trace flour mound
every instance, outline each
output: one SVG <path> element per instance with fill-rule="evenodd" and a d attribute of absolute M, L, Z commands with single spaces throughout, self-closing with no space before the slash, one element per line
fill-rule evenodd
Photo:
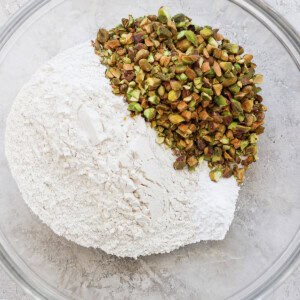
<path fill-rule="evenodd" d="M 169 149 L 155 143 L 156 133 L 139 117 L 133 119 L 128 116 L 127 105 L 122 98 L 112 94 L 108 80 L 104 77 L 105 68 L 101 65 L 88 42 L 61 53 L 43 66 L 21 90 L 14 103 L 7 121 L 6 142 L 6 153 L 13 175 L 26 202 L 33 212 L 56 233 L 83 246 L 100 248 L 108 253 L 123 257 L 135 257 L 157 253 L 169 252 L 182 246 L 204 240 L 220 240 L 224 238 L 232 221 L 239 189 L 234 178 L 223 179 L 218 183 L 210 182 L 208 166 L 204 163 L 194 172 L 184 171 L 175 171 L 172 166 L 175 158 Z"/>

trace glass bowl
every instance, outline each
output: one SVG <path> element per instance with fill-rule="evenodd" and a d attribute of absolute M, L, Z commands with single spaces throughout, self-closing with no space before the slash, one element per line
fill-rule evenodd
<path fill-rule="evenodd" d="M 149 1 L 123 0 L 108 1 L 100 0 L 42 0 L 30 2 L 6 24 L 0 33 L 0 93 L 1 97 L 0 120 L 0 260 L 5 269 L 31 294 L 40 299 L 227 299 L 250 299 L 266 295 L 290 273 L 298 262 L 300 238 L 299 225 L 300 221 L 299 186 L 300 148 L 299 139 L 300 110 L 299 99 L 300 90 L 299 73 L 299 37 L 290 27 L 262 2 L 237 0 L 233 1 L 217 0 L 210 1 L 174 0 Z M 250 169 L 239 197 L 235 219 L 224 241 L 193 244 L 168 254 L 147 256 L 136 259 L 123 259 L 108 255 L 100 250 L 84 248 L 57 236 L 32 213 L 25 204 L 10 173 L 4 153 L 5 120 L 16 95 L 22 86 L 41 64 L 66 48 L 93 38 L 99 27 L 110 27 L 118 24 L 121 18 L 130 14 L 136 16 L 155 13 L 162 4 L 168 6 L 173 14 L 182 12 L 192 17 L 196 24 L 203 25 L 208 24 L 221 29 L 221 33 L 243 46 L 247 53 L 254 53 L 259 73 L 266 75 L 262 93 L 268 110 L 266 121 L 266 131 L 260 141 L 259 161 Z"/>

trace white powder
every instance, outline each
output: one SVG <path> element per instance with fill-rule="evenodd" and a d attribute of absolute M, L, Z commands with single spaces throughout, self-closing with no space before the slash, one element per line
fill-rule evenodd
<path fill-rule="evenodd" d="M 208 168 L 205 163 L 194 172 L 173 170 L 172 164 L 175 158 L 169 149 L 155 143 L 156 134 L 153 129 L 149 128 L 141 117 L 124 119 L 127 114 L 127 107 L 122 98 L 112 94 L 108 81 L 104 76 L 105 68 L 99 64 L 98 59 L 86 42 L 59 55 L 43 66 L 23 88 L 17 98 L 7 121 L 6 144 L 6 153 L 13 175 L 26 202 L 35 214 L 58 234 L 83 246 L 100 248 L 110 254 L 133 257 L 155 253 L 169 252 L 181 246 L 203 240 L 219 240 L 223 239 L 232 221 L 239 189 L 234 178 L 223 179 L 218 183 L 210 182 Z"/>

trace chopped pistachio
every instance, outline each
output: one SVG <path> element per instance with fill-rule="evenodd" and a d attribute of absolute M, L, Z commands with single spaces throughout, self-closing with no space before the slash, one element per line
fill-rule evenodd
<path fill-rule="evenodd" d="M 169 118 L 170 122 L 174 124 L 178 124 L 184 122 L 185 120 L 181 115 L 177 114 L 170 114 L 168 118 Z"/>
<path fill-rule="evenodd" d="M 198 45 L 198 41 L 194 32 L 190 30 L 186 30 L 185 32 L 184 30 L 184 33 L 186 37 L 192 44 L 196 46 Z"/>
<path fill-rule="evenodd" d="M 160 86 L 161 82 L 162 81 L 158 78 L 154 77 L 148 77 L 146 80 L 146 82 L 149 88 L 149 90 L 154 90 Z"/>
<path fill-rule="evenodd" d="M 214 102 L 215 101 L 217 105 L 221 107 L 226 106 L 228 105 L 227 100 L 224 96 L 220 95 L 219 96 L 215 96 L 214 98 Z"/>
<path fill-rule="evenodd" d="M 254 75 L 253 79 L 253 83 L 258 84 L 264 83 L 263 82 L 263 75 L 259 74 L 255 74 L 257 75 Z"/>
<path fill-rule="evenodd" d="M 129 103 L 128 108 L 129 111 L 139 112 L 143 111 L 143 109 L 140 104 L 136 102 L 131 102 L 133 103 Z"/>
<path fill-rule="evenodd" d="M 128 90 L 127 95 L 128 102 L 129 101 L 134 102 L 138 102 L 140 95 L 141 91 L 137 89 L 131 89 L 133 90 Z"/>
<path fill-rule="evenodd" d="M 215 182 L 217 182 L 221 179 L 222 175 L 222 170 L 220 169 L 217 169 L 210 171 L 209 175 L 211 180 Z"/>
<path fill-rule="evenodd" d="M 233 66 L 231 62 L 220 62 L 219 64 L 221 68 L 225 71 L 231 70 L 233 67 Z"/>
<path fill-rule="evenodd" d="M 214 84 L 213 87 L 213 89 L 216 95 L 219 96 L 220 96 L 223 88 L 222 84 Z"/>
<path fill-rule="evenodd" d="M 160 98 L 156 95 L 152 95 L 154 96 L 150 96 L 148 99 L 149 102 L 155 105 L 159 104 L 160 100 Z"/>
<path fill-rule="evenodd" d="M 151 64 L 149 63 L 147 59 L 142 59 L 139 61 L 139 65 L 141 68 L 142 69 L 147 72 L 150 72 L 152 68 Z"/>
<path fill-rule="evenodd" d="M 155 116 L 155 112 L 156 112 L 154 108 L 148 108 L 146 109 L 145 109 L 143 113 L 144 115 L 147 119 L 148 120 L 152 120 Z"/>
<path fill-rule="evenodd" d="M 181 82 L 175 80 L 171 80 L 170 82 L 171 88 L 175 91 L 180 91 L 182 89 L 182 85 Z"/>
<path fill-rule="evenodd" d="M 165 89 L 163 85 L 161 85 L 160 87 L 159 85 L 158 91 L 158 95 L 162 97 L 164 95 L 165 91 Z"/>
<path fill-rule="evenodd" d="M 179 156 L 176 160 L 173 165 L 174 169 L 179 170 L 185 169 L 184 168 L 186 165 L 186 156 L 182 155 L 183 156 Z"/>
<path fill-rule="evenodd" d="M 218 48 L 218 43 L 213 37 L 209 37 L 208 39 L 208 43 L 215 48 Z"/>
<path fill-rule="evenodd" d="M 160 7 L 158 11 L 158 20 L 163 23 L 167 23 L 167 21 L 171 19 L 171 17 L 166 8 L 164 7 Z"/>
<path fill-rule="evenodd" d="M 180 94 L 180 89 L 179 91 L 171 90 L 170 90 L 168 94 L 168 100 L 172 102 L 178 100 L 180 96 L 181 92 Z"/>
<path fill-rule="evenodd" d="M 165 143 L 164 142 L 165 138 L 160 136 L 159 135 L 156 139 L 156 143 L 159 144 Z"/>
<path fill-rule="evenodd" d="M 110 81 L 113 93 L 124 95 L 132 115 L 142 114 L 144 118 L 158 132 L 156 142 L 171 148 L 178 157 L 174 164 L 175 169 L 187 168 L 192 171 L 202 160 L 206 160 L 211 169 L 210 176 L 212 180 L 217 181 L 222 177 L 228 178 L 233 175 L 239 184 L 243 182 L 245 171 L 251 163 L 257 160 L 257 147 L 258 135 L 264 132 L 263 124 L 266 108 L 262 103 L 262 98 L 258 93 L 262 90 L 255 85 L 263 82 L 263 76 L 255 73 L 256 64 L 252 62 L 253 56 L 249 54 L 242 55 L 245 49 L 231 42 L 209 26 L 200 27 L 192 23 L 191 19 L 181 13 L 171 18 L 165 7 L 160 7 L 158 16 L 152 15 L 135 19 L 131 16 L 122 19 L 122 24 L 110 30 L 100 29 L 93 45 L 96 53 L 100 58 L 101 63 L 107 66 L 106 76 Z"/>
<path fill-rule="evenodd" d="M 207 26 L 205 26 L 200 32 L 200 33 L 204 38 L 208 39 L 209 37 L 213 35 L 213 32 L 211 28 Z"/>
<path fill-rule="evenodd" d="M 225 43 L 225 48 L 227 49 L 229 53 L 236 54 L 239 52 L 239 45 L 230 43 L 226 44 Z"/>

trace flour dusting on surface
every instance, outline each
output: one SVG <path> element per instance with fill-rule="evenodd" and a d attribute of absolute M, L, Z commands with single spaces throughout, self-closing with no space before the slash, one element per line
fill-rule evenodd
<path fill-rule="evenodd" d="M 13 106 L 7 122 L 6 141 L 6 153 L 13 175 L 26 202 L 33 212 L 57 234 L 86 247 L 100 248 L 108 253 L 120 256 L 134 257 L 156 253 L 169 252 L 182 246 L 204 240 L 220 240 L 224 238 L 233 218 L 239 189 L 234 178 L 222 179 L 216 184 L 209 179 L 209 167 L 204 163 L 193 172 L 185 170 L 177 171 L 173 169 L 174 156 L 170 150 L 155 142 L 156 132 L 148 126 L 140 116 L 133 119 L 128 116 L 127 105 L 122 98 L 112 94 L 110 85 L 104 75 L 105 67 L 101 66 L 89 43 L 85 43 L 64 52 L 45 64 L 21 90 Z"/>

